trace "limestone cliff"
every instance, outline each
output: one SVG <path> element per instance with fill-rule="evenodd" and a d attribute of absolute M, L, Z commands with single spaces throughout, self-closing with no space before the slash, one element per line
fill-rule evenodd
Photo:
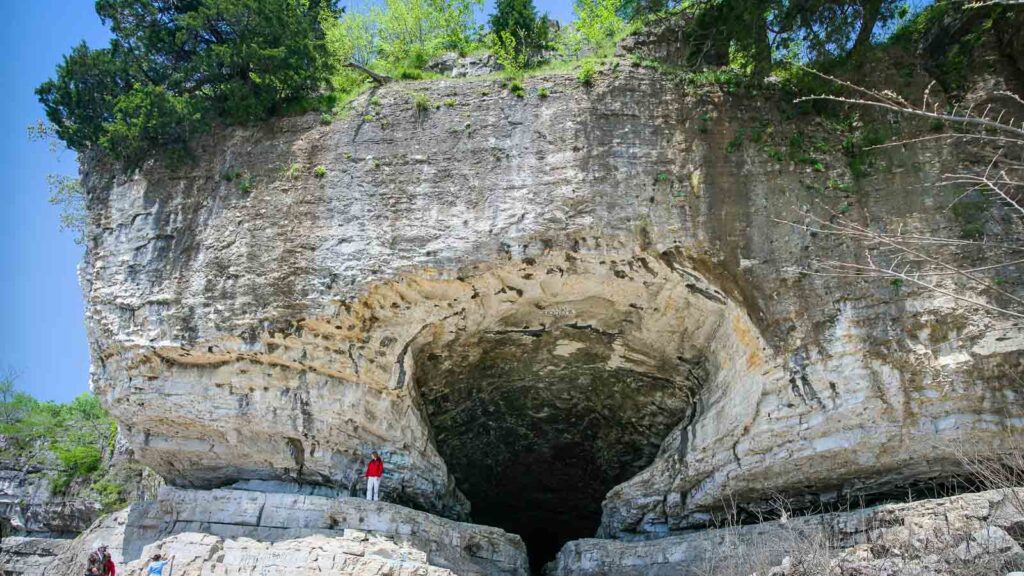
<path fill-rule="evenodd" d="M 300 482 L 357 495 L 367 452 L 380 449 L 387 467 L 385 499 L 445 517 L 496 525 L 523 536 L 530 550 L 549 560 L 564 541 L 595 535 L 629 541 L 708 525 L 725 499 L 756 515 L 779 494 L 807 508 L 843 501 L 876 502 L 942 485 L 962 471 L 957 445 L 1005 452 L 1024 419 L 1017 380 L 1024 335 L 1015 321 L 930 293 L 873 281 L 844 281 L 801 274 L 796 268 L 811 258 L 855 260 L 863 252 L 856 242 L 817 237 L 780 221 L 801 219 L 801 208 L 839 205 L 858 221 L 956 238 L 963 224 L 946 208 L 958 190 L 921 192 L 972 154 L 968 149 L 925 143 L 879 157 L 876 169 L 855 179 L 837 145 L 821 147 L 818 166 L 771 153 L 799 135 L 827 142 L 832 127 L 813 116 L 792 116 L 780 95 L 688 87 L 624 59 L 586 87 L 565 74 L 531 77 L 520 99 L 489 78 L 391 84 L 359 99 L 354 113 L 325 126 L 315 114 L 277 120 L 260 126 L 219 130 L 196 145 L 193 164 L 151 163 L 126 178 L 95 162 L 85 169 L 90 219 L 83 279 L 95 390 L 119 420 L 139 459 L 177 487 L 211 489 L 251 480 Z M 991 238 L 1020 234 L 1020 223 L 996 208 L 983 224 Z M 412 95 L 424 94 L 436 105 L 421 111 Z M 1017 269 L 1002 271 L 1009 282 L 1019 282 Z M 948 291 L 967 289 L 944 277 Z M 758 141 L 742 136 L 760 126 Z"/>

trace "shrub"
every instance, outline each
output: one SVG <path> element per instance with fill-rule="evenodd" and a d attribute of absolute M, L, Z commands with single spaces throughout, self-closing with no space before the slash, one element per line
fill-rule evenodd
<path fill-rule="evenodd" d="M 592 85 L 596 74 L 596 70 L 592 62 L 584 62 L 581 67 L 576 79 L 584 86 L 588 87 Z"/>
<path fill-rule="evenodd" d="M 313 170 L 313 175 L 317 178 L 323 178 L 327 175 L 327 171 L 324 165 L 317 165 Z"/>
<path fill-rule="evenodd" d="M 59 443 L 55 443 L 52 448 L 60 464 L 60 469 L 54 481 L 54 489 L 58 492 L 63 492 L 75 478 L 87 476 L 98 470 L 102 461 L 102 453 L 99 447 L 93 444 L 76 444 L 66 445 Z"/>
<path fill-rule="evenodd" d="M 323 112 L 320 116 L 320 120 L 321 124 L 328 125 L 333 123 L 334 119 L 333 115 L 327 112 Z"/>
<path fill-rule="evenodd" d="M 456 106 L 456 100 L 453 98 L 446 98 L 443 102 L 444 106 L 447 107 L 451 108 Z"/>
<path fill-rule="evenodd" d="M 538 97 L 543 99 L 548 97 L 549 96 L 549 92 L 547 88 L 545 87 L 540 87 L 537 93 Z"/>
<path fill-rule="evenodd" d="M 511 82 L 509 89 L 511 94 L 519 98 L 525 97 L 525 89 L 521 82 L 517 80 Z"/>
<path fill-rule="evenodd" d="M 731 154 L 737 150 L 742 146 L 744 140 L 745 134 L 744 130 L 740 129 L 726 144 L 726 152 Z"/>
<path fill-rule="evenodd" d="M 698 130 L 701 134 L 705 134 L 709 132 L 710 128 L 710 124 L 711 116 L 707 113 L 702 113 L 699 118 Z"/>
<path fill-rule="evenodd" d="M 462 53 L 468 52 L 472 44 L 472 35 L 474 31 L 474 9 L 482 4 L 482 0 L 383 0 L 383 6 L 372 11 L 376 24 L 379 50 L 386 63 L 394 68 L 420 69 L 434 56 L 446 50 Z"/>
<path fill-rule="evenodd" d="M 427 95 L 420 93 L 415 93 L 412 98 L 413 106 L 417 113 L 421 113 L 425 112 L 430 109 L 431 105 L 431 101 Z"/>
<path fill-rule="evenodd" d="M 90 393 L 82 394 L 69 403 L 40 402 L 29 395 L 15 390 L 13 376 L 0 376 L 0 433 L 7 439 L 0 450 L 6 458 L 29 460 L 37 458 L 41 447 L 54 455 L 58 466 L 52 482 L 55 492 L 62 492 L 75 480 L 93 474 L 101 467 L 104 450 L 111 450 L 117 429 L 113 420 L 105 413 L 97 397 Z"/>
<path fill-rule="evenodd" d="M 506 75 L 514 78 L 521 77 L 525 70 L 528 62 L 527 54 L 519 49 L 516 38 L 513 34 L 507 31 L 496 31 L 489 36 L 490 40 L 490 49 Z"/>

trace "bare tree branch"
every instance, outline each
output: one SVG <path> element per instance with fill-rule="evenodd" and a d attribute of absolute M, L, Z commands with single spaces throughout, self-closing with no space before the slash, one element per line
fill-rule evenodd
<path fill-rule="evenodd" d="M 380 74 L 360 64 L 350 60 L 345 66 L 362 72 L 370 77 L 377 85 L 382 85 L 393 80 L 389 76 Z"/>

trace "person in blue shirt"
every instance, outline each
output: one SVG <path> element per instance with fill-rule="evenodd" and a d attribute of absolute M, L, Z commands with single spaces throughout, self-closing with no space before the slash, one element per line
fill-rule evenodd
<path fill-rule="evenodd" d="M 173 556 L 166 560 L 159 554 L 155 554 L 151 559 L 151 561 L 147 567 L 144 576 L 171 576 L 171 566 L 173 562 Z"/>

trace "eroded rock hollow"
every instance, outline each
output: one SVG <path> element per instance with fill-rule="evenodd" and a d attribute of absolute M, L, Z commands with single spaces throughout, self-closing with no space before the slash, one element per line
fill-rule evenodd
<path fill-rule="evenodd" d="M 696 401 L 708 379 L 742 379 L 745 374 L 718 349 L 735 350 L 736 329 L 749 336 L 755 330 L 728 299 L 693 272 L 643 256 L 615 260 L 555 252 L 501 273 L 506 282 L 475 283 L 472 308 L 424 331 L 412 344 L 416 386 L 434 433 L 435 442 L 462 492 L 471 500 L 473 521 L 502 527 L 525 538 L 537 568 L 570 539 L 593 536 L 600 523 L 602 500 L 610 489 L 639 473 L 653 462 L 665 438 L 674 430 L 683 438 L 699 408 Z M 760 350 L 746 351 L 757 359 Z"/>

